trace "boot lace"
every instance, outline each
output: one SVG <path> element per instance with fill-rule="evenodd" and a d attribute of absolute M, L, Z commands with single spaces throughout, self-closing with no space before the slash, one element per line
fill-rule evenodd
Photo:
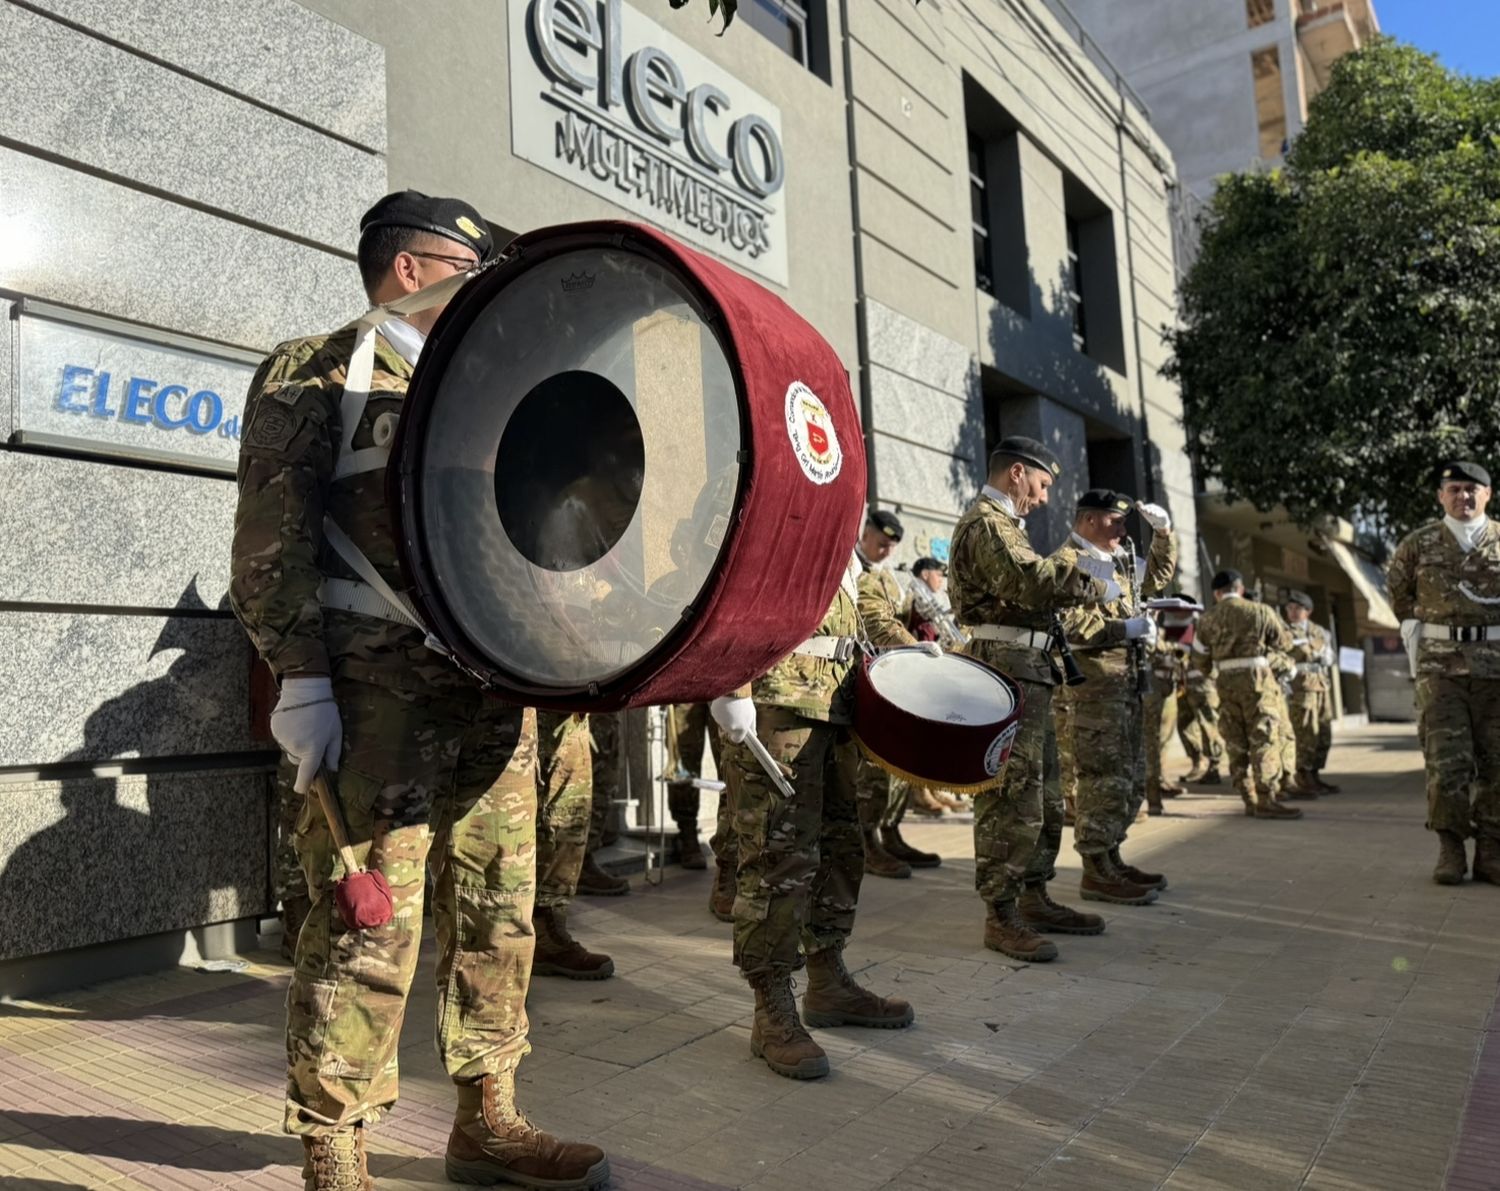
<path fill-rule="evenodd" d="M 794 977 L 770 982 L 766 992 L 767 1022 L 772 1025 L 782 1040 L 789 1042 L 811 1038 L 802 1023 L 796 1004 L 796 993 L 797 983 Z"/>
<path fill-rule="evenodd" d="M 327 1191 L 362 1191 L 368 1184 L 363 1148 L 359 1136 L 352 1131 L 317 1138 L 313 1140 L 310 1156 L 314 1186 Z"/>

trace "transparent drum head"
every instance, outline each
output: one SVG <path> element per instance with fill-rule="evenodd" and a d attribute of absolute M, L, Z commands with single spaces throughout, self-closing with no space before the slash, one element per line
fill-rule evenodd
<path fill-rule="evenodd" d="M 440 321 L 415 380 L 424 392 L 412 412 L 423 420 L 412 450 L 403 451 L 404 531 L 421 539 L 419 584 L 426 603 L 438 605 L 440 635 L 489 668 L 541 689 L 577 689 L 608 681 L 640 662 L 680 623 L 713 572 L 729 526 L 740 481 L 741 413 L 731 364 L 693 289 L 654 257 L 598 245 L 512 262 L 460 294 L 461 315 L 446 332 Z"/>

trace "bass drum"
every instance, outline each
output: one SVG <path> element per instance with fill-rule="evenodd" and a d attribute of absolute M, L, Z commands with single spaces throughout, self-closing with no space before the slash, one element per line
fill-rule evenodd
<path fill-rule="evenodd" d="M 502 263 L 460 289 L 428 337 L 406 399 L 388 473 L 403 566 L 417 613 L 442 645 L 498 695 L 529 705 L 580 711 L 706 700 L 747 683 L 813 633 L 830 604 L 859 528 L 866 482 L 862 439 L 846 372 L 832 348 L 779 298 L 709 258 L 645 227 L 594 222 L 547 229 L 519 237 Z"/>

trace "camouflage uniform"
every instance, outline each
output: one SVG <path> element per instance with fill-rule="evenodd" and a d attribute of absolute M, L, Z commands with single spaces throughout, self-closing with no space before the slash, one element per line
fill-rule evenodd
<path fill-rule="evenodd" d="M 1500 630 L 1490 627 L 1485 641 L 1420 640 L 1417 656 L 1417 697 L 1420 732 L 1426 765 L 1429 829 L 1500 844 Z M 1500 522 L 1489 518 L 1483 537 L 1475 549 L 1464 553 L 1441 520 L 1422 527 L 1401 541 L 1389 564 L 1388 579 L 1393 609 L 1401 620 L 1416 619 L 1426 624 L 1470 627 L 1500 623 L 1500 608 L 1473 602 L 1460 589 L 1460 582 L 1480 598 L 1500 598 Z"/>
<path fill-rule="evenodd" d="M 891 571 L 868 563 L 861 557 L 862 573 L 859 578 L 857 607 L 860 620 L 869 643 L 877 648 L 915 645 L 917 640 L 906 626 L 911 611 L 912 599 Z M 857 779 L 857 798 L 861 827 L 868 831 L 895 823 L 899 819 L 897 802 L 904 809 L 906 784 L 895 779 L 886 771 L 861 754 Z"/>
<path fill-rule="evenodd" d="M 296 792 L 294 785 L 297 769 L 297 764 L 284 754 L 280 758 L 275 777 L 276 839 L 272 870 L 273 895 L 284 905 L 294 898 L 308 898 L 307 882 L 295 846 L 296 827 L 306 796 Z"/>
<path fill-rule="evenodd" d="M 1061 687 L 1058 698 L 1068 704 L 1077 799 L 1074 846 L 1081 855 L 1102 855 L 1122 842 L 1145 797 L 1147 776 L 1142 729 L 1142 705 L 1125 640 L 1125 618 L 1143 613 L 1130 604 L 1133 558 L 1115 564 L 1115 578 L 1123 592 L 1113 603 L 1070 608 L 1063 615 L 1063 623 L 1077 662 L 1087 681 L 1079 685 Z M 1151 598 L 1165 590 L 1176 570 L 1176 544 L 1171 533 L 1154 533 L 1141 585 L 1141 598 Z M 1060 566 L 1075 567 L 1084 550 L 1072 536 L 1050 556 Z"/>
<path fill-rule="evenodd" d="M 1178 701 L 1177 732 L 1190 762 L 1195 769 L 1201 760 L 1207 760 L 1211 768 L 1217 768 L 1223 759 L 1224 747 L 1218 724 L 1220 700 L 1215 682 L 1210 676 L 1193 667 L 1187 667 Z"/>
<path fill-rule="evenodd" d="M 1292 656 L 1297 668 L 1292 679 L 1292 692 L 1289 702 L 1296 743 L 1296 769 L 1315 772 L 1325 767 L 1331 745 L 1332 699 L 1330 678 L 1328 633 L 1321 627 L 1309 620 L 1290 628 L 1294 644 Z"/>
<path fill-rule="evenodd" d="M 1164 774 L 1163 757 L 1179 721 L 1180 710 L 1179 689 L 1183 666 L 1183 659 L 1177 648 L 1160 636 L 1151 657 L 1152 669 L 1151 689 L 1143 701 L 1143 714 L 1144 786 L 1152 806 L 1156 806 L 1159 792 L 1170 785 Z"/>
<path fill-rule="evenodd" d="M 602 847 L 612 812 L 623 796 L 625 776 L 625 760 L 623 750 L 623 740 L 626 728 L 624 711 L 588 716 L 591 756 L 592 792 L 589 816 L 588 852 L 592 853 Z"/>
<path fill-rule="evenodd" d="M 1076 824 L 1076 801 L 1077 793 L 1076 766 L 1074 760 L 1074 739 L 1072 731 L 1072 716 L 1073 706 L 1070 701 L 1059 698 L 1053 701 L 1054 734 L 1057 744 L 1059 780 L 1059 788 L 1065 811 L 1065 823 Z"/>
<path fill-rule="evenodd" d="M 534 875 L 536 745 L 533 715 L 484 697 L 475 682 L 426 646 L 424 632 L 400 622 L 324 608 L 320 595 L 323 578 L 358 579 L 322 539 L 322 514 L 330 516 L 392 587 L 402 588 L 381 466 L 335 479 L 334 464 L 342 442 L 341 399 L 354 330 L 282 344 L 260 367 L 251 385 L 244 418 L 230 593 L 235 613 L 278 678 L 293 673 L 330 674 L 345 737 L 337 790 L 357 857 L 387 877 L 396 913 L 385 927 L 350 932 L 337 914 L 331 890 L 343 871 L 315 798 L 303 801 L 294 836 L 313 903 L 299 939 L 288 1003 L 288 1131 L 312 1135 L 380 1116 L 396 1100 L 399 1029 L 417 959 L 428 853 L 435 855 L 433 915 L 438 937 L 438 1048 L 448 1074 L 458 1082 L 512 1070 L 528 1049 L 524 1002 L 531 970 Z M 379 336 L 369 398 L 351 437 L 352 450 L 373 449 L 375 420 L 399 415 L 412 368 Z"/>
<path fill-rule="evenodd" d="M 592 792 L 589 720 L 586 716 L 540 710 L 536 712 L 538 745 L 536 855 L 536 907 L 566 909 L 575 896 L 590 836 Z"/>
<path fill-rule="evenodd" d="M 701 778 L 705 740 L 715 761 L 715 768 L 722 778 L 722 753 L 721 740 L 717 724 L 713 722 L 707 704 L 679 704 L 670 708 L 676 743 L 677 759 L 682 771 L 692 779 Z M 667 783 L 669 812 L 681 831 L 696 833 L 700 806 L 700 791 L 687 780 Z M 719 838 L 729 814 L 727 792 L 720 795 L 715 839 Z"/>
<path fill-rule="evenodd" d="M 1290 701 L 1295 664 L 1289 650 L 1269 652 L 1272 672 L 1277 678 L 1281 696 L 1277 703 L 1276 752 L 1279 761 L 1280 777 L 1278 784 L 1278 793 L 1283 795 L 1297 787 L 1295 781 L 1297 746 L 1295 730 L 1290 711 Z M 1298 790 L 1299 796 L 1307 792 Z M 1291 629 L 1287 629 L 1289 640 Z"/>
<path fill-rule="evenodd" d="M 1061 841 L 1063 812 L 1051 694 L 1060 677 L 1048 652 L 1018 642 L 974 639 L 962 650 L 1010 676 L 1019 685 L 1024 702 L 1023 715 L 999 787 L 975 795 L 976 889 L 987 903 L 1016 901 L 1025 884 L 1050 881 Z M 1031 548 L 1022 522 L 986 491 L 970 506 L 953 531 L 950 550 L 950 596 L 956 619 L 965 629 L 984 624 L 1006 625 L 1045 634 L 1050 629 L 1052 610 L 1101 598 L 1106 590 L 1104 583 L 1069 565 L 1038 556 Z"/>
<path fill-rule="evenodd" d="M 844 947 L 852 929 L 864 864 L 854 783 L 860 755 L 847 727 L 852 709 L 852 665 L 793 653 L 752 685 L 757 714 L 757 734 L 774 757 L 791 769 L 796 799 L 785 799 L 744 746 L 724 750 L 726 775 L 731 787 L 738 852 L 738 880 L 734 911 L 734 961 L 747 976 L 789 972 L 799 965 L 799 942 L 804 953 Z M 841 586 L 817 633 L 820 637 L 853 638 L 858 624 L 854 598 Z"/>
<path fill-rule="evenodd" d="M 1280 784 L 1282 771 L 1280 741 L 1285 705 L 1281 687 L 1268 663 L 1219 669 L 1217 682 L 1221 703 L 1221 726 L 1235 788 L 1250 805 L 1260 797 L 1273 798 Z M 1270 658 L 1291 648 L 1291 636 L 1281 618 L 1270 608 L 1241 596 L 1227 598 L 1203 612 L 1193 643 L 1193 665 L 1203 673 L 1210 673 L 1213 664 L 1239 659 Z"/>

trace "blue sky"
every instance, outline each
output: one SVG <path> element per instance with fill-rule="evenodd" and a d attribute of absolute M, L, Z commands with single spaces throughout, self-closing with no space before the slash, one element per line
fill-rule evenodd
<path fill-rule="evenodd" d="M 1500 76 L 1500 0 L 1374 0 L 1375 9 L 1383 31 L 1426 51 L 1436 53 L 1447 66 L 1465 73 L 1483 76 Z"/>

